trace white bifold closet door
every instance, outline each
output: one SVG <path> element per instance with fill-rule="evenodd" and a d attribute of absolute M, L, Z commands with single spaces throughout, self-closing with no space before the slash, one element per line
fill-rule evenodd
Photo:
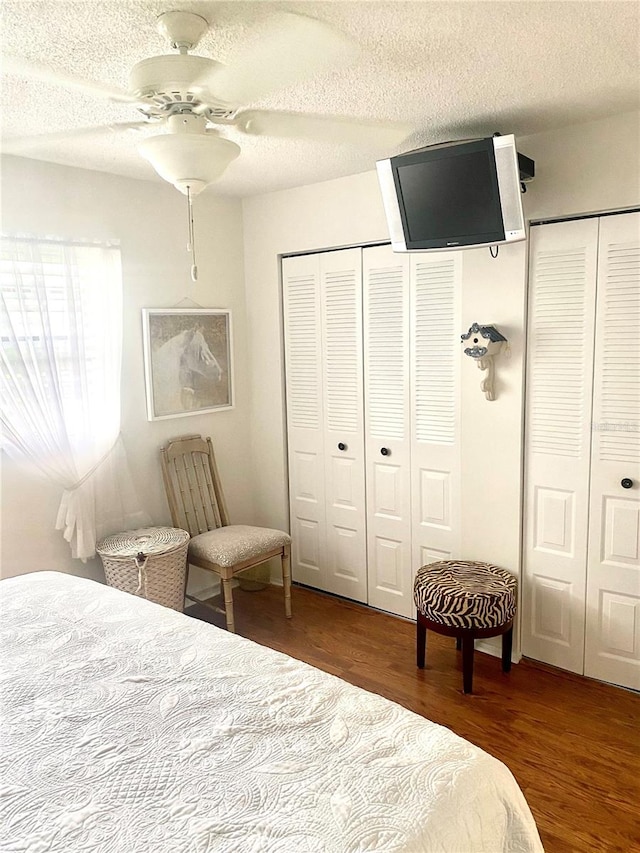
<path fill-rule="evenodd" d="M 363 391 L 361 249 L 319 254 L 322 323 L 326 529 L 327 591 L 365 603 L 367 596 L 366 516 L 364 465 Z"/>
<path fill-rule="evenodd" d="M 525 540 L 523 611 L 523 654 L 577 673 L 583 673 L 591 431 L 592 358 L 597 257 L 598 219 L 587 219 L 532 227 L 531 243 L 527 389 Z"/>
<path fill-rule="evenodd" d="M 411 438 L 412 498 L 412 560 L 415 569 L 427 563 L 459 557 L 461 536 L 460 510 L 461 490 L 460 449 L 460 397 L 462 258 L 463 252 L 437 252 L 432 254 L 411 254 Z"/>
<path fill-rule="evenodd" d="M 410 294 L 409 279 L 410 263 L 408 255 L 394 254 L 388 245 L 363 249 L 364 356 L 368 566 L 368 603 L 380 609 L 408 617 L 413 615 L 411 532 L 410 387 L 409 320 Z"/>
<path fill-rule="evenodd" d="M 308 255 L 283 260 L 283 295 L 285 326 L 285 349 L 290 515 L 294 578 L 300 582 L 322 589 L 327 585 L 325 481 L 324 460 L 324 424 L 321 319 L 320 269 L 317 257 Z"/>
<path fill-rule="evenodd" d="M 413 579 L 418 568 L 425 563 L 457 555 L 459 544 L 459 390 L 461 253 L 438 253 L 425 258 L 393 253 L 388 245 L 286 258 L 283 263 L 288 451 L 293 579 L 408 618 L 414 616 Z"/>
<path fill-rule="evenodd" d="M 640 690 L 640 214 L 624 214 L 600 218 L 592 428 L 591 480 L 586 608 L 585 675 Z"/>
<path fill-rule="evenodd" d="M 638 412 L 640 401 L 638 343 L 640 339 L 640 217 L 636 213 L 535 226 L 531 232 L 530 295 L 527 385 L 526 471 L 523 621 L 523 654 L 566 669 L 630 687 L 640 688 L 640 545 Z"/>
<path fill-rule="evenodd" d="M 364 463 L 361 249 L 355 249 L 283 259 L 283 288 L 285 327 L 285 355 L 293 577 L 296 581 L 359 601 L 367 601 Z"/>
<path fill-rule="evenodd" d="M 459 516 L 460 486 L 459 457 L 459 338 L 462 259 L 459 253 L 438 253 L 428 256 L 394 254 L 388 245 L 363 249 L 365 422 L 368 565 L 368 604 L 405 617 L 414 617 L 413 581 L 417 568 L 429 562 L 450 558 L 459 552 L 460 529 Z"/>

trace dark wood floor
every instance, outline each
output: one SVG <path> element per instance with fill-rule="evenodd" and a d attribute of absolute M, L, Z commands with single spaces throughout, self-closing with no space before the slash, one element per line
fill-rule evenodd
<path fill-rule="evenodd" d="M 462 694 L 461 658 L 454 640 L 428 633 L 426 670 L 415 668 L 415 624 L 351 603 L 302 588 L 293 590 L 293 619 L 285 620 L 281 589 L 272 586 L 260 592 L 234 591 L 237 633 L 307 662 L 363 688 L 382 695 L 427 718 L 445 726 L 499 758 L 509 767 L 525 794 L 535 818 L 547 853 L 594 853 L 598 851 L 640 851 L 640 699 L 639 695 L 527 661 L 515 665 L 509 675 L 502 674 L 499 659 L 476 652 L 473 695 Z M 187 612 L 222 626 L 222 618 L 207 608 L 196 606 Z"/>

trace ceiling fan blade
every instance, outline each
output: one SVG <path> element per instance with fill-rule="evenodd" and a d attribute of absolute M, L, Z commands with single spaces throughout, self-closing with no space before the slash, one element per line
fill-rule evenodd
<path fill-rule="evenodd" d="M 104 84 L 93 81 L 86 80 L 80 77 L 52 69 L 40 63 L 30 61 L 17 57 L 4 55 L 2 59 L 2 69 L 4 74 L 21 77 L 46 83 L 104 98 L 116 102 L 143 105 L 139 100 L 126 91 Z"/>
<path fill-rule="evenodd" d="M 139 121 L 137 122 L 124 122 L 107 125 L 73 129 L 65 131 L 27 136 L 3 138 L 0 146 L 4 154 L 22 155 L 46 145 L 60 141 L 72 140 L 130 130 L 138 130 L 145 127 L 158 125 L 147 121 Z"/>
<path fill-rule="evenodd" d="M 362 145 L 367 144 L 391 147 L 398 145 L 415 131 L 415 127 L 402 123 L 366 121 L 348 117 L 336 116 L 326 116 L 286 112 L 249 110 L 238 113 L 233 122 L 242 132 L 253 135 L 266 135 L 279 137 L 308 138 L 331 143 Z"/>
<path fill-rule="evenodd" d="M 222 100 L 230 104 L 243 104 L 252 103 L 277 90 L 309 78 L 318 72 L 353 60 L 359 52 L 357 45 L 345 35 L 325 23 L 303 15 L 288 13 L 279 13 L 258 33 L 259 37 L 231 62 L 214 70 L 205 84 Z"/>

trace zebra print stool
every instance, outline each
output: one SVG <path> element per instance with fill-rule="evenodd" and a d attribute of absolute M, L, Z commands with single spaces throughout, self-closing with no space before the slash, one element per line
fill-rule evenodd
<path fill-rule="evenodd" d="M 472 693 L 474 645 L 475 639 L 502 635 L 502 668 L 504 672 L 510 672 L 513 626 L 516 608 L 517 580 L 509 571 L 487 563 L 451 560 L 431 563 L 419 569 L 414 582 L 414 599 L 417 609 L 417 666 L 423 670 L 425 663 L 426 639 L 427 629 L 443 635 L 456 637 L 458 649 L 462 648 L 464 693 Z"/>

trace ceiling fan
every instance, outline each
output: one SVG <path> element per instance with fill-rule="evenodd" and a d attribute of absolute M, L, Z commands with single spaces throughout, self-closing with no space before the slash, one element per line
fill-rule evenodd
<path fill-rule="evenodd" d="M 131 71 L 128 91 L 49 69 L 45 66 L 9 56 L 2 57 L 4 73 L 53 84 L 133 106 L 142 116 L 140 120 L 64 132 L 3 140 L 4 153 L 25 153 L 45 141 L 152 127 L 165 131 L 143 138 L 136 147 L 159 175 L 187 195 L 189 216 L 189 250 L 193 252 L 192 198 L 221 176 L 230 163 L 240 154 L 240 147 L 220 132 L 229 126 L 245 134 L 308 138 L 357 144 L 372 139 L 392 147 L 408 136 L 413 129 L 407 125 L 369 122 L 343 117 L 314 116 L 298 113 L 242 109 L 275 91 L 308 78 L 322 70 L 354 61 L 358 47 L 344 35 L 318 19 L 286 12 L 278 13 L 260 32 L 260 39 L 242 52 L 227 66 L 213 59 L 191 53 L 209 28 L 209 22 L 197 13 L 176 10 L 163 13 L 157 18 L 157 29 L 177 53 L 149 57 L 137 63 Z M 194 259 L 192 275 L 196 275 Z"/>
<path fill-rule="evenodd" d="M 55 71 L 43 65 L 8 56 L 3 57 L 3 72 L 53 84 L 117 102 L 130 104 L 144 116 L 140 121 L 4 140 L 5 153 L 24 153 L 44 142 L 99 133 L 159 126 L 166 132 L 147 137 L 138 144 L 138 152 L 148 160 L 161 177 L 192 197 L 216 180 L 240 153 L 240 147 L 219 132 L 229 126 L 245 134 L 308 138 L 358 144 L 373 138 L 392 147 L 411 133 L 409 125 L 369 122 L 343 117 L 314 116 L 298 113 L 243 109 L 243 105 L 250 104 L 279 89 L 308 78 L 322 70 L 354 61 L 358 47 L 344 35 L 318 19 L 286 12 L 277 14 L 260 32 L 260 39 L 227 66 L 211 58 L 190 54 L 210 27 L 208 21 L 193 12 L 169 11 L 158 16 L 157 29 L 178 53 L 155 56 L 138 62 L 131 71 L 128 91 Z"/>

